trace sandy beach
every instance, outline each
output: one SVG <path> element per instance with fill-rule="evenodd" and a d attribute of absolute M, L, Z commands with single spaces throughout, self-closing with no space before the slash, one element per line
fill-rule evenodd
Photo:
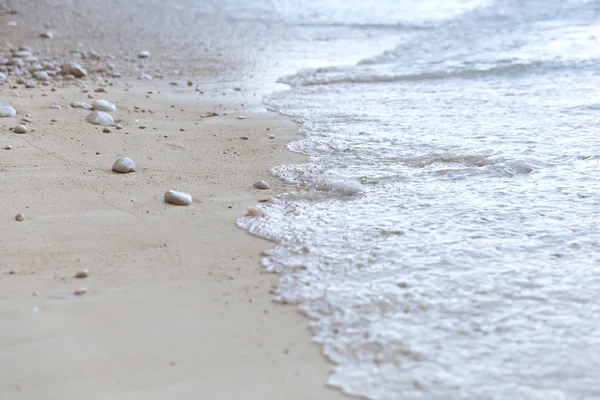
<path fill-rule="evenodd" d="M 290 189 L 267 173 L 272 166 L 302 161 L 302 157 L 287 151 L 284 145 L 296 137 L 297 126 L 283 117 L 265 111 L 259 95 L 232 82 L 227 92 L 204 90 L 203 81 L 185 73 L 148 81 L 137 79 L 137 52 L 129 54 L 127 63 L 105 57 L 101 50 L 110 36 L 95 40 L 100 56 L 79 60 L 90 73 L 80 80 L 54 80 L 27 89 L 11 74 L 0 88 L 0 103 L 13 106 L 18 115 L 0 119 L 0 204 L 2 227 L 0 231 L 0 366 L 0 399 L 67 399 L 83 397 L 93 399 L 334 399 L 344 396 L 324 386 L 330 365 L 311 341 L 307 320 L 292 307 L 272 303 L 278 277 L 260 270 L 260 252 L 273 245 L 236 228 L 234 221 L 255 204 Z M 28 43 L 35 56 L 67 60 L 70 40 L 41 38 L 32 32 L 43 32 L 42 17 L 60 19 L 60 8 L 46 4 L 22 13 L 24 3 L 13 4 L 20 12 L 0 16 L 4 39 L 16 47 Z M 90 111 L 68 107 L 74 101 L 91 102 L 103 98 L 115 104 L 118 111 L 110 113 L 124 128 L 109 131 L 84 121 Z M 170 189 L 191 193 L 194 203 L 186 208 L 164 203 L 163 194 Z M 136 162 L 136 172 L 121 175 L 110 170 L 114 160 L 127 156 Z M 269 190 L 256 190 L 251 184 L 264 179 L 272 186 Z M 26 135 L 10 130 L 25 119 Z M 73 276 L 84 268 L 90 275 L 82 280 Z M 73 295 L 80 287 L 88 289 L 84 295 Z M 24 221 L 14 220 L 17 213 L 24 214 Z M 98 4 L 81 5 L 81 12 Z M 11 53 L 8 46 L 3 47 L 3 57 Z M 110 75 L 118 68 L 122 78 Z"/>

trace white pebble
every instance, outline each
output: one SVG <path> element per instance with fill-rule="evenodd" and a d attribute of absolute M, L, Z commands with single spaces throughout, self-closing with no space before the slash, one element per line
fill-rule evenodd
<path fill-rule="evenodd" d="M 50 108 L 53 109 L 57 109 L 59 110 L 63 108 L 59 105 L 54 103 L 50 105 Z"/>
<path fill-rule="evenodd" d="M 14 57 L 23 58 L 29 57 L 32 56 L 32 52 L 27 50 L 21 50 L 14 53 Z"/>
<path fill-rule="evenodd" d="M 152 80 L 152 76 L 151 76 L 147 74 L 142 74 L 139 79 L 144 80 Z"/>
<path fill-rule="evenodd" d="M 27 132 L 27 127 L 24 125 L 18 125 L 13 128 L 13 132 L 20 134 L 28 133 Z"/>
<path fill-rule="evenodd" d="M 94 111 L 86 117 L 86 121 L 91 124 L 96 125 L 106 126 L 109 125 L 114 125 L 114 120 L 112 116 L 104 112 L 100 111 Z"/>
<path fill-rule="evenodd" d="M 98 99 L 93 101 L 92 105 L 92 109 L 96 110 L 109 112 L 114 111 L 116 111 L 116 106 L 106 100 L 102 99 Z"/>
<path fill-rule="evenodd" d="M 186 206 L 192 204 L 192 198 L 189 194 L 182 192 L 170 190 L 165 193 L 164 198 L 165 202 L 176 205 L 182 205 Z"/>
<path fill-rule="evenodd" d="M 18 221 L 24 221 L 25 218 L 24 214 L 20 213 L 19 213 L 15 216 L 15 220 Z"/>
<path fill-rule="evenodd" d="M 51 31 L 45 31 L 47 32 L 42 32 L 40 35 L 41 38 L 52 39 L 54 38 L 54 33 Z"/>
<path fill-rule="evenodd" d="M 67 75 L 71 75 L 77 78 L 84 77 L 87 75 L 87 71 L 80 65 L 76 63 L 70 62 L 72 63 L 67 63 L 62 66 L 62 74 L 66 76 Z"/>
<path fill-rule="evenodd" d="M 145 50 L 143 50 L 139 52 L 138 57 L 139 58 L 148 58 L 150 55 L 149 51 Z"/>
<path fill-rule="evenodd" d="M 79 287 L 81 288 L 77 288 L 74 292 L 74 295 L 82 295 L 86 293 L 87 293 L 88 289 L 87 287 Z"/>
<path fill-rule="evenodd" d="M 76 272 L 74 276 L 79 279 L 87 278 L 89 274 L 87 269 L 83 269 L 81 270 Z"/>
<path fill-rule="evenodd" d="M 273 134 L 271 134 L 270 136 L 269 134 L 269 139 L 274 139 L 277 137 Z"/>
<path fill-rule="evenodd" d="M 136 167 L 135 166 L 134 162 L 129 158 L 119 158 L 119 159 L 115 161 L 112 167 L 112 170 L 116 172 L 123 173 L 134 172 Z"/>
<path fill-rule="evenodd" d="M 14 108 L 10 106 L 6 105 L 0 104 L 0 118 L 3 117 L 14 117 L 16 116 L 16 112 Z"/>
<path fill-rule="evenodd" d="M 12 150 L 12 146 L 10 145 L 5 145 L 4 149 L 7 150 Z"/>
<path fill-rule="evenodd" d="M 92 109 L 92 106 L 87 103 L 83 102 L 74 101 L 69 105 L 74 108 L 80 108 L 88 110 Z"/>
<path fill-rule="evenodd" d="M 50 79 L 50 78 L 47 72 L 43 71 L 38 71 L 34 73 L 35 80 L 36 79 L 40 81 L 49 81 Z"/>
<path fill-rule="evenodd" d="M 270 189 L 270 187 L 268 183 L 266 181 L 262 180 L 260 181 L 258 181 L 253 184 L 254 188 L 260 189 L 263 190 Z"/>
<path fill-rule="evenodd" d="M 6 79 L 6 75 L 5 74 L 0 72 L 0 81 L 4 81 Z"/>
<path fill-rule="evenodd" d="M 35 88 L 37 84 L 38 83 L 34 80 L 27 80 L 25 83 L 25 87 L 28 88 Z"/>

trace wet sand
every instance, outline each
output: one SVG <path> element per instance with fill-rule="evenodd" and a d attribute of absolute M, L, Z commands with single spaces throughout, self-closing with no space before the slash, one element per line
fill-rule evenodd
<path fill-rule="evenodd" d="M 132 78 L 148 65 L 160 65 L 159 55 L 140 68 L 132 49 L 116 60 L 103 55 L 111 36 L 102 36 L 92 43 L 102 58 L 80 61 L 88 68 L 113 62 L 125 77 L 106 79 L 106 70 L 72 82 L 56 81 L 28 90 L 11 78 L 0 89 L 0 103 L 13 105 L 18 116 L 0 119 L 0 224 L 0 318 L 0 366 L 0 399 L 61 398 L 124 399 L 205 398 L 220 399 L 332 399 L 344 396 L 324 386 L 330 366 L 310 339 L 307 320 L 292 307 L 271 303 L 278 278 L 259 268 L 260 252 L 272 245 L 235 228 L 234 221 L 255 203 L 291 188 L 269 176 L 268 169 L 279 164 L 303 161 L 300 156 L 285 151 L 285 144 L 296 137 L 296 126 L 282 117 L 265 112 L 255 92 L 235 89 L 235 81 L 223 96 L 221 88 L 200 93 L 204 78 L 181 73 L 145 82 Z M 0 16 L 4 37 L 16 45 L 26 43 L 51 58 L 67 60 L 70 40 L 61 42 L 60 30 L 51 43 L 35 37 L 45 14 L 49 20 L 62 18 L 61 7 L 44 2 L 35 9 L 27 1 L 10 3 L 19 10 L 18 14 Z M 124 127 L 109 133 L 84 121 L 90 111 L 66 108 L 73 101 L 93 102 L 88 95 L 113 101 L 118 109 L 112 114 Z M 186 208 L 164 204 L 163 193 L 171 188 L 192 194 L 195 203 Z M 131 157 L 137 164 L 136 172 L 118 175 L 109 169 L 118 157 Z M 20 135 L 8 129 L 29 117 L 28 133 Z M 252 187 L 253 181 L 267 179 L 272 189 L 263 192 Z M 100 3 L 91 1 L 79 6 L 78 12 L 96 18 L 88 12 Z M 76 279 L 73 275 L 84 267 L 90 272 L 86 279 Z M 76 34 L 77 24 L 64 29 L 65 36 Z M 72 293 L 82 286 L 89 290 L 79 297 Z M 18 22 L 17 28 L 6 29 L 9 20 Z M 16 213 L 24 213 L 25 221 L 15 221 Z M 50 109 L 52 103 L 62 105 L 62 109 Z M 108 93 L 94 93 L 101 86 Z"/>

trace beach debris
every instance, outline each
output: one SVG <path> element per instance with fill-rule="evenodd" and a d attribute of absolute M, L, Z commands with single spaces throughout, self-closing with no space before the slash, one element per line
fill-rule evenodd
<path fill-rule="evenodd" d="M 79 287 L 72 293 L 77 296 L 85 294 L 88 292 L 88 288 L 86 287 Z"/>
<path fill-rule="evenodd" d="M 18 221 L 24 221 L 25 217 L 23 213 L 18 213 L 17 215 L 16 213 L 15 220 Z"/>
<path fill-rule="evenodd" d="M 63 63 L 62 70 L 62 75 L 63 73 L 65 80 L 67 75 L 70 75 L 76 78 L 79 78 L 84 77 L 87 75 L 87 71 L 80 65 L 76 63 L 72 62 L 64 64 Z"/>
<path fill-rule="evenodd" d="M 129 158 L 123 157 L 125 158 L 120 158 L 115 161 L 112 167 L 112 170 L 119 173 L 123 173 L 134 172 L 136 168 L 134 162 Z"/>
<path fill-rule="evenodd" d="M 164 198 L 165 202 L 172 204 L 177 205 L 187 206 L 192 204 L 192 198 L 189 194 L 182 192 L 170 190 L 165 193 Z"/>
<path fill-rule="evenodd" d="M 0 105 L 0 118 L 9 117 L 15 117 L 16 115 L 16 110 L 12 107 L 7 105 L 1 104 Z"/>
<path fill-rule="evenodd" d="M 24 134 L 27 133 L 27 127 L 24 125 L 17 125 L 13 128 L 13 132 L 20 134 Z"/>
<path fill-rule="evenodd" d="M 93 109 L 92 108 L 92 106 L 84 102 L 75 101 L 71 102 L 70 106 L 74 108 L 79 108 L 89 110 Z"/>
<path fill-rule="evenodd" d="M 103 99 L 98 99 L 93 101 L 92 105 L 92 109 L 94 110 L 103 111 L 107 112 L 116 111 L 116 106 L 108 101 Z"/>
<path fill-rule="evenodd" d="M 109 127 L 105 127 L 103 130 L 103 133 L 112 133 L 112 131 Z"/>
<path fill-rule="evenodd" d="M 59 110 L 63 108 L 59 105 L 55 103 L 54 103 L 50 105 L 50 108 L 53 109 L 57 109 Z"/>
<path fill-rule="evenodd" d="M 75 278 L 82 279 L 86 278 L 90 275 L 89 274 L 87 269 L 82 269 L 78 271 L 77 271 L 74 276 Z"/>
<path fill-rule="evenodd" d="M 104 112 L 100 111 L 94 111 L 86 117 L 86 121 L 91 124 L 96 125 L 106 126 L 109 125 L 114 125 L 115 122 L 112 116 Z"/>
<path fill-rule="evenodd" d="M 265 181 L 263 180 L 262 180 L 255 182 L 253 185 L 254 188 L 262 190 L 270 189 L 270 185 Z"/>
<path fill-rule="evenodd" d="M 12 150 L 12 146 L 10 145 L 5 145 L 4 149 L 7 150 Z"/>
<path fill-rule="evenodd" d="M 143 58 L 141 59 L 148 58 L 150 56 L 150 52 L 146 50 L 139 51 L 138 58 Z"/>

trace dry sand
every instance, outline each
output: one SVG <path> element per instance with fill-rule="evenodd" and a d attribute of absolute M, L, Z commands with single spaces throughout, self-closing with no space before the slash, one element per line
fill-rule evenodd
<path fill-rule="evenodd" d="M 231 90 L 219 99 L 203 97 L 180 76 L 177 86 L 168 85 L 168 79 L 157 81 L 119 80 L 104 93 L 94 93 L 94 81 L 54 83 L 32 89 L 10 83 L 0 87 L 0 103 L 11 104 L 17 111 L 16 118 L 0 118 L 0 378 L 0 399 L 292 399 L 334 399 L 343 397 L 339 392 L 324 388 L 329 365 L 311 341 L 306 320 L 291 307 L 271 303 L 278 276 L 264 273 L 258 265 L 261 251 L 272 245 L 235 228 L 234 223 L 252 204 L 289 189 L 267 174 L 268 169 L 278 164 L 302 161 L 300 156 L 285 151 L 285 143 L 295 138 L 297 128 L 289 121 L 264 111 L 258 95 Z M 88 94 L 114 102 L 119 109 L 111 115 L 122 120 L 123 128 L 109 133 L 84 121 L 89 111 L 66 108 L 73 100 L 91 102 Z M 189 208 L 164 204 L 164 191 L 171 189 L 189 192 L 195 200 Z M 118 174 L 110 170 L 118 157 L 130 157 L 137 165 L 136 173 Z M 28 133 L 20 135 L 8 130 L 29 114 Z M 1 17 L 0 24 L 14 19 L 24 26 L 28 20 L 21 14 Z M 266 179 L 272 188 L 263 192 L 252 187 L 253 182 Z M 76 279 L 73 275 L 84 267 L 90 274 L 86 279 Z M 87 294 L 73 296 L 74 290 L 87 286 Z M 24 213 L 25 221 L 15 221 L 16 213 Z M 52 103 L 62 105 L 62 109 L 50 109 Z M 216 111 L 218 116 L 202 117 Z"/>

